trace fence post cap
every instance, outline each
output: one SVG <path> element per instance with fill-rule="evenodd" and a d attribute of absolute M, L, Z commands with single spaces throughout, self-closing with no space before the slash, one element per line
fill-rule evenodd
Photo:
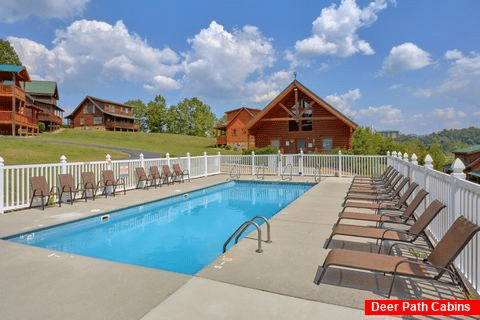
<path fill-rule="evenodd" d="M 432 157 L 428 154 L 427 155 L 425 158 L 424 162 L 424 166 L 427 168 L 433 169 L 433 161 Z"/>
<path fill-rule="evenodd" d="M 188 151 L 187 153 L 187 157 L 190 157 L 190 153 Z"/>
<path fill-rule="evenodd" d="M 390 156 L 391 155 L 389 150 L 388 152 L 387 150 L 387 156 Z"/>
<path fill-rule="evenodd" d="M 108 153 L 106 156 L 106 159 L 107 161 L 111 161 L 111 157 Z"/>
<path fill-rule="evenodd" d="M 399 150 L 397 153 L 397 157 L 401 159 L 402 158 L 402 154 Z"/>
<path fill-rule="evenodd" d="M 396 157 L 397 156 L 397 152 L 395 151 L 393 151 L 392 154 L 393 157 Z"/>
<path fill-rule="evenodd" d="M 418 164 L 418 158 L 416 154 L 414 152 L 411 157 L 411 162 L 414 164 Z"/>
<path fill-rule="evenodd" d="M 452 169 L 454 173 L 463 173 L 463 170 L 466 168 L 463 162 L 462 162 L 460 158 L 456 158 L 452 166 Z"/>
<path fill-rule="evenodd" d="M 342 153 L 342 152 L 339 148 L 338 154 L 341 155 Z"/>
<path fill-rule="evenodd" d="M 65 155 L 62 155 L 60 158 L 60 159 L 62 163 L 66 162 L 67 159 Z"/>
<path fill-rule="evenodd" d="M 219 150 L 218 153 L 219 157 L 221 154 L 221 152 Z"/>
<path fill-rule="evenodd" d="M 204 156 L 207 156 L 207 152 L 205 150 L 204 152 Z"/>
<path fill-rule="evenodd" d="M 140 153 L 139 156 L 140 159 L 144 159 L 144 154 L 142 153 Z"/>
<path fill-rule="evenodd" d="M 250 153 L 253 155 L 255 155 L 255 152 L 253 151 Z"/>
<path fill-rule="evenodd" d="M 403 156 L 403 159 L 406 161 L 410 160 L 409 159 L 408 154 L 405 152 Z"/>
<path fill-rule="evenodd" d="M 170 155 L 167 151 L 166 156 L 168 159 L 170 156 Z"/>
<path fill-rule="evenodd" d="M 4 165 L 4 160 L 0 155 L 0 165 Z"/>

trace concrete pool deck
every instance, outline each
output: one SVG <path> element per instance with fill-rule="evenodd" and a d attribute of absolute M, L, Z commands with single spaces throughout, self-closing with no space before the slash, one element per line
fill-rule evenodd
<path fill-rule="evenodd" d="M 334 177 L 324 179 L 270 220 L 272 229 L 272 243 L 263 243 L 264 253 L 256 253 L 256 232 L 252 233 L 194 276 L 181 274 L 111 262 L 33 247 L 0 240 L 0 319 L 251 319 L 253 314 L 257 319 L 354 319 L 363 317 L 363 299 L 383 299 L 389 283 L 387 277 L 355 271 L 331 269 L 320 286 L 313 283 L 319 267 L 328 251 L 323 246 L 335 221 L 343 198 L 351 179 Z M 99 197 L 94 201 L 78 201 L 73 204 L 63 204 L 61 208 L 31 209 L 8 213 L 0 216 L 0 238 L 7 236 L 81 218 L 223 182 L 229 178 L 225 175 L 218 175 L 155 189 L 128 191 L 126 195 L 120 193 L 115 197 Z M 331 246 L 366 249 L 373 247 L 371 243 L 356 239 L 357 242 L 333 241 Z M 440 298 L 447 299 L 456 293 L 443 288 Z M 416 290 L 439 290 L 415 283 Z M 298 177 L 293 180 L 313 182 L 313 178 Z M 405 288 L 401 285 L 396 292 L 404 292 Z M 254 178 L 250 176 L 241 176 L 241 180 Z M 279 177 L 272 177 L 267 180 L 279 181 Z"/>

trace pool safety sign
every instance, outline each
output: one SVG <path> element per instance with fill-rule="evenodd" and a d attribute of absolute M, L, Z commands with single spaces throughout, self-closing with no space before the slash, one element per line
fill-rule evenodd
<path fill-rule="evenodd" d="M 365 315 L 374 316 L 384 315 L 393 316 L 405 316 L 426 315 L 431 316 L 435 315 L 452 316 L 461 316 L 480 315 L 480 300 L 365 300 Z"/>

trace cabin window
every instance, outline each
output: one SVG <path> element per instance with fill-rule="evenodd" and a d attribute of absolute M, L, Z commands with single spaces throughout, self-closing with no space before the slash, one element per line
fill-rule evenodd
<path fill-rule="evenodd" d="M 326 138 L 322 139 L 322 149 L 325 150 L 332 150 L 333 145 L 333 141 L 332 138 Z"/>
<path fill-rule="evenodd" d="M 232 133 L 235 137 L 237 135 L 237 131 L 238 130 L 234 129 L 233 128 Z"/>
<path fill-rule="evenodd" d="M 102 122 L 103 118 L 100 116 L 96 117 L 94 117 L 94 123 L 95 125 L 99 125 L 103 123 Z"/>
<path fill-rule="evenodd" d="M 312 131 L 313 129 L 313 121 L 311 120 L 302 120 L 301 125 L 302 125 L 301 130 L 302 131 Z M 303 115 L 304 118 L 311 118 L 313 115 L 313 110 L 309 109 L 304 112 Z"/>
<path fill-rule="evenodd" d="M 295 131 L 299 131 L 299 127 L 297 121 L 293 120 L 290 120 L 289 123 L 289 130 L 290 132 Z"/>
<path fill-rule="evenodd" d="M 270 145 L 275 148 L 280 148 L 280 140 L 278 139 L 275 139 L 271 140 L 271 141 Z"/>
<path fill-rule="evenodd" d="M 84 114 L 90 114 L 94 113 L 94 106 L 92 104 L 88 104 L 84 106 Z"/>
<path fill-rule="evenodd" d="M 109 111 L 111 112 L 115 112 L 115 107 L 113 105 L 109 105 Z"/>
<path fill-rule="evenodd" d="M 83 125 L 85 124 L 85 120 L 82 116 L 80 119 L 80 124 Z"/>

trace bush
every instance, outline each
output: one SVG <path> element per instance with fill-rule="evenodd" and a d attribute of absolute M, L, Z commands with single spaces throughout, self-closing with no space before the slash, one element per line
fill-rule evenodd
<path fill-rule="evenodd" d="M 46 128 L 44 123 L 42 122 L 41 121 L 38 125 L 38 129 L 39 133 L 41 133 L 45 132 Z"/>
<path fill-rule="evenodd" d="M 268 147 L 258 148 L 259 147 L 246 148 L 242 150 L 242 154 L 245 155 L 249 155 L 253 152 L 252 151 L 256 154 L 277 154 L 278 152 L 278 148 L 270 146 L 266 146 Z"/>

